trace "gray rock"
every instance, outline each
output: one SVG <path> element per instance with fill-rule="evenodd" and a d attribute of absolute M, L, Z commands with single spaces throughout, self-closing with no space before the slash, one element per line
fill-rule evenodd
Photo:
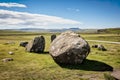
<path fill-rule="evenodd" d="M 44 52 L 45 44 L 45 40 L 43 36 L 39 36 L 37 37 L 36 37 L 26 45 L 26 50 L 29 52 L 33 52 L 37 53 Z"/>
<path fill-rule="evenodd" d="M 111 76 L 118 80 L 120 80 L 120 70 L 115 70 L 117 71 L 113 71 L 111 74 Z"/>
<path fill-rule="evenodd" d="M 14 45 L 16 43 L 12 41 L 7 41 L 9 42 L 4 43 L 4 45 L 8 45 L 9 44 Z"/>
<path fill-rule="evenodd" d="M 51 36 L 51 43 L 56 37 L 56 35 L 54 34 L 52 35 Z"/>
<path fill-rule="evenodd" d="M 63 33 L 62 33 L 54 39 L 52 43 L 51 44 L 49 52 L 50 54 L 53 58 L 56 63 L 61 64 L 80 64 L 82 63 L 85 58 L 86 60 L 86 58 L 90 51 L 90 47 L 88 43 L 79 35 L 71 31 L 67 31 Z"/>
<path fill-rule="evenodd" d="M 15 52 L 9 51 L 8 54 L 13 55 L 14 53 Z"/>
<path fill-rule="evenodd" d="M 28 43 L 29 42 L 20 42 L 20 46 L 25 47 Z"/>
<path fill-rule="evenodd" d="M 3 61 L 2 62 L 14 61 L 13 60 L 12 58 L 5 58 L 1 60 Z"/>
<path fill-rule="evenodd" d="M 98 45 L 98 50 L 104 51 L 108 50 L 102 45 Z"/>
<path fill-rule="evenodd" d="M 94 44 L 96 45 L 92 45 L 92 48 L 98 48 L 98 45 Z"/>

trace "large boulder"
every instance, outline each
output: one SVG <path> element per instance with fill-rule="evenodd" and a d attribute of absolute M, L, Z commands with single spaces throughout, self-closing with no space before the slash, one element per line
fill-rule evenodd
<path fill-rule="evenodd" d="M 55 38 L 51 44 L 49 52 L 50 54 L 53 58 L 56 63 L 61 64 L 78 64 L 82 63 L 85 58 L 86 60 L 86 58 L 90 51 L 90 47 L 88 43 L 79 35 L 71 31 L 67 31 L 63 33 L 62 33 L 57 37 Z"/>
<path fill-rule="evenodd" d="M 39 36 L 37 37 L 36 37 L 26 45 L 26 50 L 29 52 L 33 52 L 37 53 L 44 52 L 45 44 L 45 40 L 43 36 Z"/>
<path fill-rule="evenodd" d="M 51 36 L 51 43 L 56 37 L 56 35 L 54 34 L 52 35 Z"/>
<path fill-rule="evenodd" d="M 120 80 L 120 70 L 116 70 L 112 72 L 111 75 L 113 77 L 117 80 Z"/>

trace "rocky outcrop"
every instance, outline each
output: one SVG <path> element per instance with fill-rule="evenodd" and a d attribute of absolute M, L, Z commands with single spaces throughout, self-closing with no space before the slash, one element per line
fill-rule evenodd
<path fill-rule="evenodd" d="M 43 36 L 39 36 L 37 37 L 36 37 L 26 45 L 26 50 L 29 52 L 33 52 L 37 53 L 44 52 L 45 44 L 45 40 Z"/>
<path fill-rule="evenodd" d="M 96 45 L 92 45 L 92 48 L 96 48 L 101 51 L 106 51 L 107 50 L 103 45 L 99 44 L 98 45 L 94 44 Z"/>
<path fill-rule="evenodd" d="M 86 60 L 86 58 L 90 51 L 90 47 L 86 40 L 84 39 L 77 34 L 71 31 L 67 31 L 67 32 L 62 33 L 54 39 L 52 43 L 51 44 L 49 52 L 50 54 L 53 58 L 56 63 L 61 64 L 78 64 L 82 63 L 85 58 Z"/>
<path fill-rule="evenodd" d="M 102 45 L 98 45 L 98 50 L 104 51 L 108 50 Z"/>

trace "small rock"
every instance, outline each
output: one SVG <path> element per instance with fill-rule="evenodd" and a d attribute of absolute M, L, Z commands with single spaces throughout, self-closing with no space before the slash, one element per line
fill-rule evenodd
<path fill-rule="evenodd" d="M 92 48 L 97 48 L 99 46 L 95 44 L 96 45 L 92 45 Z"/>
<path fill-rule="evenodd" d="M 98 50 L 104 51 L 108 50 L 102 45 L 98 45 Z"/>
<path fill-rule="evenodd" d="M 11 44 L 15 44 L 15 42 L 11 41 L 4 43 L 5 45 L 9 44 L 13 45 Z"/>
<path fill-rule="evenodd" d="M 25 47 L 28 43 L 29 42 L 20 42 L 20 46 Z"/>
<path fill-rule="evenodd" d="M 2 62 L 14 61 L 13 60 L 12 58 L 5 58 L 1 60 L 3 61 Z"/>
<path fill-rule="evenodd" d="M 12 55 L 15 54 L 11 51 L 9 51 L 8 54 Z"/>
<path fill-rule="evenodd" d="M 54 34 L 52 35 L 51 36 L 51 43 L 56 37 L 56 35 Z"/>

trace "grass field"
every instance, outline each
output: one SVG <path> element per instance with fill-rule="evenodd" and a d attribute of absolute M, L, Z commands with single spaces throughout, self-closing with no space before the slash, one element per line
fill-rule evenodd
<path fill-rule="evenodd" d="M 104 74 L 110 73 L 110 70 L 111 68 L 116 69 L 120 69 L 120 45 L 116 44 L 101 43 L 95 42 L 87 42 L 91 45 L 90 46 L 94 44 L 101 44 L 105 46 L 106 49 L 107 47 L 107 51 L 99 51 L 96 49 L 91 48 L 91 51 L 87 58 L 87 59 L 83 64 L 79 65 L 63 65 L 59 66 L 59 65 L 55 63 L 51 56 L 49 54 L 50 38 L 51 34 L 49 33 L 32 33 L 20 32 L 4 31 L 0 31 L 0 60 L 9 57 L 14 59 L 14 61 L 6 62 L 7 63 L 0 61 L 0 79 L 1 80 L 105 80 L 104 78 Z M 25 51 L 25 48 L 19 46 L 20 41 L 29 41 L 38 35 L 42 35 L 45 37 L 46 43 L 45 53 L 38 54 L 34 53 L 30 53 Z M 120 42 L 120 35 L 116 34 L 79 34 L 83 37 L 88 40 L 96 40 L 111 41 L 115 41 Z M 8 52 L 11 51 L 15 53 L 14 55 L 9 55 Z M 8 42 L 15 42 L 15 44 L 5 44 Z"/>

